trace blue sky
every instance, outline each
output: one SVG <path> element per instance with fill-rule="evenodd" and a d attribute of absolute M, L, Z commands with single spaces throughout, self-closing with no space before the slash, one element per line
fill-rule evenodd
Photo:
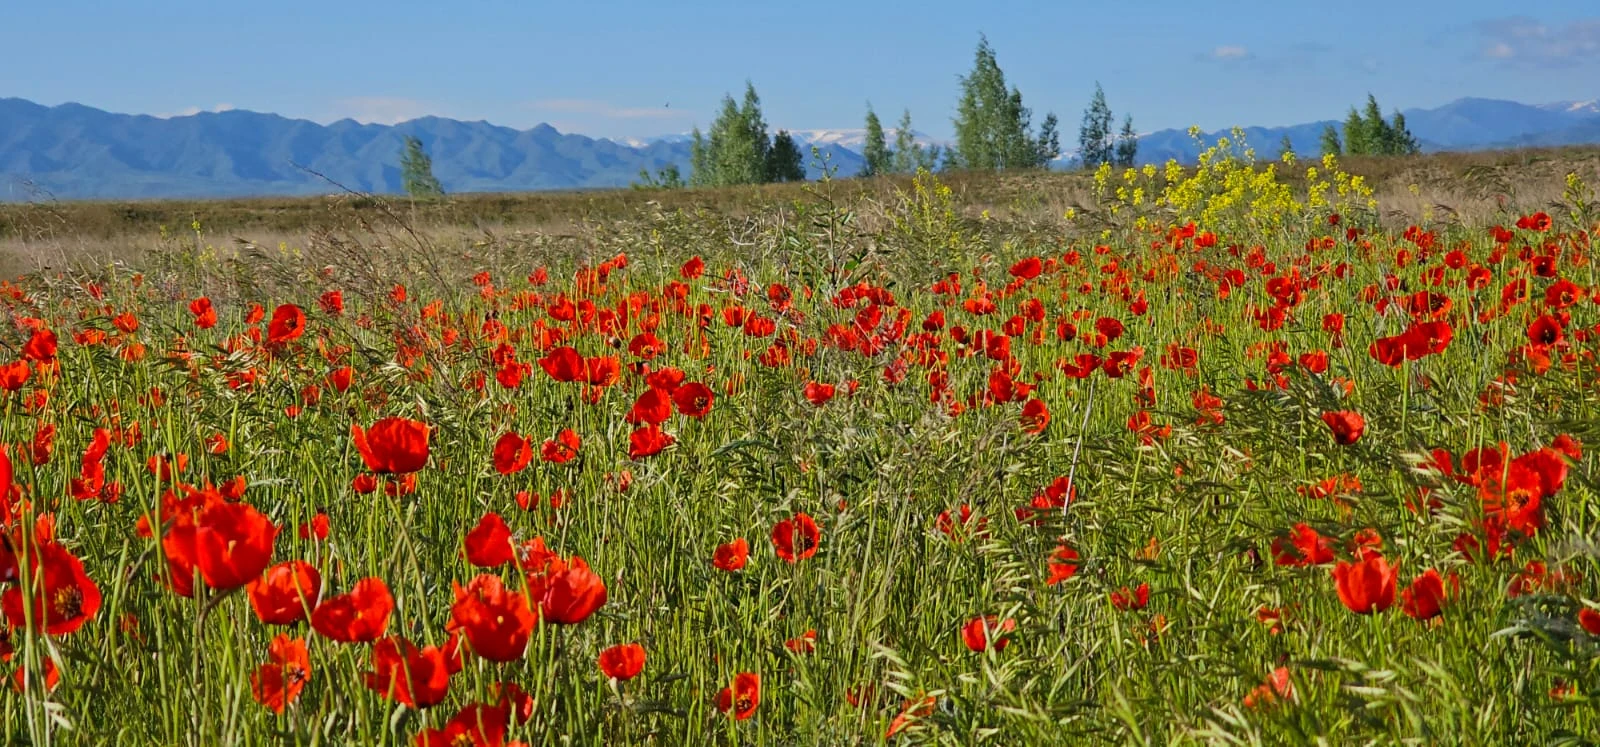
<path fill-rule="evenodd" d="M 428 114 L 527 128 L 539 122 L 594 136 L 650 136 L 708 124 L 724 92 L 740 92 L 747 77 L 757 85 L 771 126 L 804 129 L 859 127 L 868 100 L 889 121 L 909 107 L 917 129 L 941 138 L 949 133 L 959 76 L 969 68 L 979 32 L 988 34 L 1004 70 L 1039 117 L 1053 109 L 1070 137 L 1098 79 L 1118 117 L 1129 112 L 1140 131 L 1197 124 L 1210 130 L 1237 124 L 1279 125 L 1336 117 L 1371 90 L 1387 108 L 1432 107 L 1466 95 L 1533 102 L 1600 98 L 1600 4 L 1592 0 L 1504 1 L 1180 2 L 969 2 L 922 0 L 916 3 L 808 1 L 590 2 L 283 0 L 279 2 L 10 0 L 0 27 L 0 94 L 51 104 L 74 101 L 114 111 L 169 115 L 231 106 L 326 122 L 343 117 L 387 123 Z"/>

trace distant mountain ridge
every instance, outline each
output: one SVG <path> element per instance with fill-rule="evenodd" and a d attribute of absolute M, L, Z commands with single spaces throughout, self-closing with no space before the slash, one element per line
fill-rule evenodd
<path fill-rule="evenodd" d="M 435 173 L 450 193 L 624 187 L 640 172 L 675 164 L 687 174 L 691 144 L 685 135 L 613 140 L 560 132 L 545 123 L 527 130 L 429 116 L 390 126 L 343 120 L 326 124 L 237 109 L 166 118 L 113 113 L 74 103 L 48 107 L 18 98 L 0 98 L 0 200 L 173 198 L 324 194 L 346 189 L 392 194 L 401 190 L 398 158 L 404 136 L 421 138 L 433 160 Z M 1427 151 L 1600 143 L 1600 99 L 1533 105 L 1495 99 L 1463 98 L 1433 109 L 1405 109 L 1408 126 Z M 858 173 L 864 132 L 858 129 L 804 130 L 791 130 L 804 149 L 816 145 L 842 176 Z M 1298 154 L 1317 154 L 1322 130 L 1331 120 L 1278 127 L 1245 127 L 1247 141 L 1266 157 L 1275 157 L 1285 134 Z M 1185 130 L 1169 129 L 1140 135 L 1139 162 L 1193 161 L 1201 149 Z M 1202 136 L 1207 144 L 1226 132 L 1210 132 Z M 923 144 L 941 144 L 917 132 Z"/>

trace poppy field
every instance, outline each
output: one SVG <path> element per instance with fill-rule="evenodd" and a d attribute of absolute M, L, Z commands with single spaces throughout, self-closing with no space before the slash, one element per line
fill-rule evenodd
<path fill-rule="evenodd" d="M 924 173 L 894 201 L 843 203 L 819 185 L 764 215 L 647 212 L 568 241 L 529 236 L 387 244 L 345 236 L 218 258 L 197 223 L 188 243 L 144 266 L 21 278 L 2 285 L 0 453 L 0 714 L 9 744 L 505 744 L 1576 743 L 1596 734 L 1600 605 L 1594 449 L 1600 448 L 1600 302 L 1589 188 L 1573 175 L 1563 202 L 1469 220 L 1393 222 L 1338 162 L 1264 165 L 1222 143 L 1199 166 L 1096 174 L 1097 206 L 1046 223 L 964 213 L 951 189 Z"/>

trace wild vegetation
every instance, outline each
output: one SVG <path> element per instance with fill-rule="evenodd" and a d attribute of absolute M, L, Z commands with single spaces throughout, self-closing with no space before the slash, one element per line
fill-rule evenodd
<path fill-rule="evenodd" d="M 1575 742 L 1598 728 L 1591 696 L 1600 626 L 1593 529 L 1600 516 L 1594 461 L 1599 285 L 1594 275 L 1592 156 L 1568 154 L 1553 177 L 1505 166 L 1474 210 L 1448 210 L 1336 160 L 1260 162 L 1243 146 L 1222 142 L 1191 168 L 1099 169 L 1083 176 L 934 176 L 648 195 L 477 198 L 303 208 L 321 218 L 270 241 L 209 223 L 205 213 L 272 215 L 272 203 L 146 207 L 199 214 L 174 221 L 137 257 L 101 262 L 118 238 L 78 237 L 70 271 L 34 271 L 0 288 L 9 321 L 0 337 L 0 481 L 3 720 L 20 744 L 1131 743 Z M 595 207 L 594 219 L 510 231 L 458 219 L 493 199 Z M 13 220 L 27 228 L 107 208 L 69 206 Z M 1407 168 L 1480 168 L 1427 160 Z"/>

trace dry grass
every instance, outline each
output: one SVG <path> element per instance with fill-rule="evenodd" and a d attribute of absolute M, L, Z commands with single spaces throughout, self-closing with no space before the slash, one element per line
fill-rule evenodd
<path fill-rule="evenodd" d="M 810 199 L 813 190 L 827 190 L 837 203 L 858 206 L 880 204 L 909 189 L 909 177 L 838 180 L 824 187 L 815 183 L 664 191 L 620 190 L 455 195 L 433 202 L 360 195 L 296 198 L 68 202 L 0 204 L 0 276 L 138 261 L 153 249 L 171 244 L 162 234 L 186 236 L 193 222 L 201 221 L 207 242 L 296 245 L 319 232 L 367 229 L 375 223 L 402 224 L 437 235 L 526 233 L 559 238 L 586 236 L 591 228 L 656 212 L 713 213 L 727 220 L 772 212 L 774 208 Z M 1544 209 L 1559 199 L 1565 174 L 1576 171 L 1591 183 L 1600 183 L 1600 147 L 1579 147 L 1433 154 L 1406 158 L 1346 158 L 1345 170 L 1367 177 L 1389 222 L 1479 223 L 1508 209 Z M 1092 205 L 1090 176 L 1083 173 L 1006 172 L 941 174 L 966 219 L 987 213 L 993 218 L 1038 226 L 1058 221 L 1068 208 Z M 1285 176 L 1292 185 L 1300 177 L 1292 170 Z"/>

